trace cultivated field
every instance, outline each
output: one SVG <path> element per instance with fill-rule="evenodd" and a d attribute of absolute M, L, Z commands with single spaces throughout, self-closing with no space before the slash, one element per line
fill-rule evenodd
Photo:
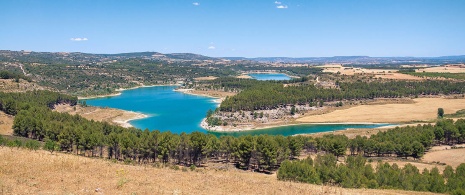
<path fill-rule="evenodd" d="M 465 108 L 465 99 L 455 99 L 433 98 L 418 98 L 412 100 L 416 103 L 410 104 L 394 104 L 372 105 L 362 105 L 334 111 L 329 113 L 318 115 L 307 116 L 297 119 L 297 122 L 310 123 L 332 123 L 357 122 L 361 123 L 365 122 L 384 123 L 400 123 L 424 121 L 429 121 L 437 118 L 437 109 L 441 107 L 447 114 L 452 113 Z"/>
<path fill-rule="evenodd" d="M 399 80 L 424 80 L 424 78 L 414 76 L 406 74 L 401 73 L 397 73 L 395 72 L 393 73 L 381 73 L 375 74 L 375 77 L 378 78 L 386 79 Z"/>
<path fill-rule="evenodd" d="M 323 72 L 335 73 L 339 73 L 338 72 L 342 75 L 350 75 L 366 73 L 375 74 L 390 73 L 397 72 L 397 70 L 387 69 L 369 69 L 354 67 L 355 68 L 349 67 L 344 67 L 341 65 L 333 65 L 329 64 L 331 65 L 316 66 L 316 67 L 321 68 L 323 68 Z"/>
<path fill-rule="evenodd" d="M 275 175 L 268 175 L 237 170 L 233 169 L 223 170 L 216 168 L 201 168 L 194 171 L 187 170 L 183 171 L 166 168 L 155 168 L 151 166 L 136 166 L 116 164 L 106 160 L 94 159 L 73 155 L 58 153 L 51 154 L 45 151 L 30 151 L 21 149 L 2 147 L 0 153 L 0 192 L 7 194 L 371 194 L 430 194 L 432 193 L 391 190 L 346 189 L 335 187 L 278 181 Z"/>
<path fill-rule="evenodd" d="M 465 73 L 465 66 L 442 66 L 440 67 L 434 67 L 419 69 L 416 70 L 416 72 L 429 72 L 446 73 Z"/>

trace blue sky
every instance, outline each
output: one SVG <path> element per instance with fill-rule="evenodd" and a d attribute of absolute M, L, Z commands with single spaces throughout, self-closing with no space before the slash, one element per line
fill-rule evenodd
<path fill-rule="evenodd" d="M 0 49 L 7 50 L 57 51 L 99 53 L 115 53 L 145 51 L 155 51 L 165 53 L 187 52 L 217 57 L 224 56 L 265 57 L 273 56 L 306 57 L 357 55 L 380 56 L 428 56 L 465 55 L 465 0 L 283 0 L 277 1 L 267 0 L 137 0 L 13 0 L 0 0 Z"/>

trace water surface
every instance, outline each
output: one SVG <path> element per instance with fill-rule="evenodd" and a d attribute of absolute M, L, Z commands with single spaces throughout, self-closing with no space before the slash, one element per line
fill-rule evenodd
<path fill-rule="evenodd" d="M 137 128 L 144 129 L 165 131 L 169 130 L 174 133 L 200 131 L 207 132 L 199 126 L 207 111 L 210 109 L 214 110 L 218 105 L 213 98 L 191 95 L 173 91 L 177 86 L 156 86 L 154 87 L 146 87 L 122 91 L 122 95 L 118 96 L 94 99 L 90 99 L 85 102 L 89 105 L 115 108 L 142 113 L 148 115 L 148 118 L 141 119 L 130 121 L 130 124 Z"/>
<path fill-rule="evenodd" d="M 253 130 L 249 131 L 231 132 L 208 132 L 217 136 L 228 135 L 234 136 L 249 135 L 258 135 L 263 134 L 276 135 L 280 135 L 287 136 L 301 134 L 309 134 L 313 133 L 328 132 L 340 130 L 344 130 L 350 128 L 375 128 L 390 125 L 388 124 L 302 124 L 300 125 L 294 125 L 277 127 L 265 129 Z"/>
<path fill-rule="evenodd" d="M 251 76 L 253 79 L 260 80 L 289 80 L 292 78 L 287 75 L 282 73 L 252 73 L 247 75 Z"/>
<path fill-rule="evenodd" d="M 214 98 L 192 95 L 174 91 L 177 86 L 156 86 L 154 87 L 146 87 L 122 91 L 122 95 L 116 96 L 85 100 L 88 105 L 104 107 L 108 107 L 137 112 L 148 115 L 147 118 L 130 121 L 130 124 L 137 128 L 142 129 L 169 131 L 179 134 L 183 132 L 189 133 L 196 131 L 213 134 L 218 136 L 225 135 L 239 136 L 242 135 L 257 135 L 261 134 L 280 135 L 288 136 L 291 135 L 313 133 L 342 130 L 349 128 L 373 128 L 388 125 L 386 124 L 347 124 L 315 125 L 309 124 L 286 126 L 255 130 L 236 132 L 221 133 L 217 132 L 208 132 L 199 125 L 209 109 L 215 110 L 219 104 L 214 102 Z"/>

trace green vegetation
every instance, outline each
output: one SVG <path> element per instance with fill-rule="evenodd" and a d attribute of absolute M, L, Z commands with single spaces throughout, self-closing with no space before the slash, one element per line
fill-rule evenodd
<path fill-rule="evenodd" d="M 366 163 L 366 159 L 359 155 L 347 157 L 346 162 L 337 164 L 337 158 L 330 154 L 322 156 L 318 155 L 314 162 L 310 157 L 304 160 L 286 161 L 282 163 L 277 175 L 278 179 L 285 180 L 317 184 L 334 184 L 339 185 L 345 188 L 360 188 L 383 189 L 396 189 L 420 191 L 427 191 L 440 193 L 449 192 L 453 194 L 460 194 L 465 187 L 465 163 L 463 163 L 454 170 L 449 165 L 441 176 L 438 169 L 434 167 L 431 171 L 424 169 L 421 173 L 415 166 L 408 164 L 401 168 L 396 164 L 391 165 L 387 163 L 378 162 L 375 170 L 372 165 Z"/>
<path fill-rule="evenodd" d="M 15 79 L 16 82 L 19 82 L 19 79 L 23 79 L 29 82 L 30 82 L 33 80 L 29 77 L 25 76 L 21 74 L 19 74 L 12 72 L 4 70 L 2 71 L 0 71 L 0 79 Z"/>
<path fill-rule="evenodd" d="M 455 113 L 451 114 L 444 114 L 444 117 L 448 118 L 452 118 L 465 117 L 465 109 L 461 109 L 463 110 L 459 110 Z"/>
<path fill-rule="evenodd" d="M 438 113 L 437 111 L 438 118 L 443 118 L 444 116 L 444 109 L 442 108 L 438 108 Z"/>

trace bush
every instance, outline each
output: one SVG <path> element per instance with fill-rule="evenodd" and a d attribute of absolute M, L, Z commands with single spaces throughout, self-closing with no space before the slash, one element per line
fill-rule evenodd
<path fill-rule="evenodd" d="M 196 167 L 195 165 L 191 165 L 190 168 L 191 171 L 193 171 L 197 168 Z"/>
<path fill-rule="evenodd" d="M 35 140 L 29 140 L 31 141 L 27 141 L 25 145 L 26 148 L 30 150 L 38 150 L 40 147 L 40 142 L 39 142 Z"/>

